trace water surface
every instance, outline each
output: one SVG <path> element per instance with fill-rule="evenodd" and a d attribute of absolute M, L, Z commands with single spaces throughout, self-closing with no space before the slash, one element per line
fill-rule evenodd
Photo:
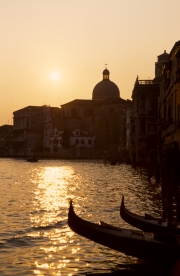
<path fill-rule="evenodd" d="M 75 160 L 76 161 L 62 160 L 41 160 L 37 163 L 30 163 L 19 159 L 0 159 L 0 207 L 1 211 L 0 230 L 0 275 L 84 275 L 87 273 L 98 273 L 109 272 L 118 269 L 119 264 L 124 264 L 134 262 L 135 258 L 128 256 L 105 247 L 84 238 L 76 234 L 68 227 L 67 222 L 69 199 L 73 198 L 75 210 L 81 217 L 90 221 L 97 223 L 101 220 L 116 226 L 132 228 L 120 218 L 119 212 L 120 202 L 124 193 L 126 205 L 130 210 L 143 215 L 145 211 L 160 217 L 162 210 L 160 196 L 160 187 L 154 183 L 148 184 L 146 173 L 142 170 L 135 170 L 129 165 L 124 164 L 117 166 L 104 165 L 103 161 Z"/>

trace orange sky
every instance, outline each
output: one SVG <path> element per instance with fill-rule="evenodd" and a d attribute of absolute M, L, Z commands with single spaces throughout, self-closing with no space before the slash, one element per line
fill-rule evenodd
<path fill-rule="evenodd" d="M 0 97 L 0 125 L 12 123 L 12 112 L 29 105 L 41 105 L 46 104 L 59 107 L 60 105 L 75 99 L 91 99 L 93 89 L 97 82 L 102 81 L 102 72 L 107 62 L 110 73 L 110 79 L 118 85 L 122 99 L 130 98 L 137 74 L 142 79 L 154 78 L 154 66 L 158 56 L 165 51 L 170 52 L 175 42 L 180 40 L 179 23 L 180 0 L 174 0 L 70 0 L 0 0 Z"/>

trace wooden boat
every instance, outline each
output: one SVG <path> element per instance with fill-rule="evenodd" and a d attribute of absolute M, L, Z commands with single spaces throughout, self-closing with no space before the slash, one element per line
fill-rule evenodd
<path fill-rule="evenodd" d="M 167 221 L 163 221 L 162 219 L 158 218 L 156 218 L 148 214 L 145 214 L 145 216 L 141 216 L 133 213 L 126 209 L 125 205 L 124 204 L 124 195 L 122 198 L 120 209 L 120 215 L 124 221 L 135 227 L 144 231 L 156 233 L 167 233 L 168 231 L 168 226 Z M 176 227 L 173 227 L 172 232 L 176 234 L 180 234 L 180 229 L 177 224 Z"/>
<path fill-rule="evenodd" d="M 35 157 L 31 157 L 27 159 L 27 162 L 38 162 L 38 159 Z"/>
<path fill-rule="evenodd" d="M 68 215 L 68 224 L 71 229 L 76 233 L 84 237 L 89 239 L 102 245 L 126 254 L 142 259 L 148 260 L 156 258 L 161 258 L 180 257 L 180 246 L 177 240 L 176 236 L 160 235 L 156 235 L 156 236 L 152 233 L 143 233 L 142 231 L 136 230 L 125 229 L 117 227 L 101 222 L 100 225 L 87 221 L 77 216 L 73 208 L 72 201 L 71 199 Z"/>
<path fill-rule="evenodd" d="M 112 166 L 117 165 L 117 160 L 116 159 L 112 159 L 110 162 L 110 165 L 114 165 Z"/>

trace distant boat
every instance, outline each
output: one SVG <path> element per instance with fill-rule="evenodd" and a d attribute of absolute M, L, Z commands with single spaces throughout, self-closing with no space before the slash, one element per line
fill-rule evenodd
<path fill-rule="evenodd" d="M 124 195 L 122 198 L 120 209 L 120 215 L 122 219 L 131 225 L 137 228 L 147 232 L 160 233 L 167 233 L 168 231 L 168 225 L 167 221 L 168 220 L 164 221 L 160 218 L 156 218 L 148 214 L 146 214 L 143 216 L 135 214 L 126 209 L 125 205 L 124 204 Z M 173 227 L 172 232 L 175 234 L 180 234 L 180 229 L 177 224 L 176 227 Z"/>
<path fill-rule="evenodd" d="M 110 165 L 117 165 L 117 159 L 113 159 L 110 161 Z"/>
<path fill-rule="evenodd" d="M 68 215 L 68 224 L 71 229 L 78 234 L 102 245 L 126 254 L 127 255 L 133 256 L 141 259 L 150 260 L 162 258 L 180 257 L 180 246 L 175 236 L 163 235 L 155 235 L 152 233 L 145 233 L 141 231 L 137 230 L 133 230 L 115 227 L 111 225 L 107 224 L 103 222 L 99 225 L 85 220 L 76 215 L 73 208 L 72 201 L 71 199 Z"/>
<path fill-rule="evenodd" d="M 31 157 L 27 159 L 27 162 L 38 162 L 38 159 L 35 157 Z"/>

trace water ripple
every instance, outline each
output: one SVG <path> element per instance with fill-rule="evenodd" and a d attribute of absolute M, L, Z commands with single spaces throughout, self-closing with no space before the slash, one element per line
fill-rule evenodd
<path fill-rule="evenodd" d="M 148 211 L 157 216 L 160 216 L 162 211 L 161 200 L 161 191 L 159 186 L 153 183 L 149 184 L 147 181 L 147 176 L 145 171 L 141 169 L 134 170 L 131 166 L 123 164 L 119 166 L 105 166 L 102 161 L 73 160 L 75 161 L 61 160 L 42 160 L 36 164 L 29 163 L 24 160 L 0 159 L 0 184 L 1 196 L 0 206 L 1 210 L 0 233 L 0 246 L 1 250 L 0 259 L 0 275 L 31 275 L 35 274 L 44 275 L 82 275 L 89 273 L 100 273 L 113 271 L 117 270 L 119 264 L 134 262 L 136 259 L 97 244 L 78 235 L 71 231 L 67 224 L 68 207 L 70 198 L 74 199 L 74 206 L 77 213 L 83 218 L 93 222 L 98 222 L 101 220 L 121 227 L 132 228 L 127 224 L 120 218 L 119 209 L 122 196 L 124 194 L 126 206 L 131 210 L 140 214 Z"/>

